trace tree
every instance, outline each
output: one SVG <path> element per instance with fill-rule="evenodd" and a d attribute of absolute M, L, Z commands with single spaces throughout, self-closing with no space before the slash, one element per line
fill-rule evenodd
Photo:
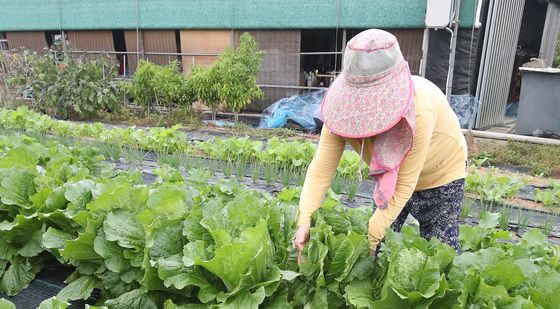
<path fill-rule="evenodd" d="M 226 105 L 229 111 L 234 112 L 237 120 L 237 113 L 254 99 L 262 99 L 265 95 L 258 86 L 257 82 L 258 74 L 262 60 L 264 56 L 264 51 L 259 50 L 255 38 L 248 33 L 244 33 L 240 38 L 239 48 L 227 50 L 220 56 L 216 65 L 222 74 L 222 88 L 220 94 L 221 99 Z"/>
<path fill-rule="evenodd" d="M 198 100 L 202 102 L 212 110 L 212 119 L 215 119 L 216 112 L 220 104 L 225 103 L 228 110 L 236 113 L 236 122 L 237 120 L 237 113 L 254 99 L 262 98 L 264 95 L 262 91 L 258 86 L 257 81 L 258 74 L 262 60 L 264 56 L 264 51 L 259 50 L 255 39 L 248 33 L 243 33 L 239 41 L 239 46 L 235 48 L 226 49 L 218 58 L 214 63 L 206 67 L 195 66 L 189 77 L 189 84 Z"/>

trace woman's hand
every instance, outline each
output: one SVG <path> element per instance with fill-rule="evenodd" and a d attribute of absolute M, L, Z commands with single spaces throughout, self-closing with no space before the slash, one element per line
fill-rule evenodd
<path fill-rule="evenodd" d="M 300 265 L 301 259 L 301 253 L 305 245 L 308 242 L 309 238 L 310 230 L 310 226 L 308 225 L 302 225 L 297 228 L 296 235 L 294 241 L 294 245 L 298 252 L 297 260 L 298 264 L 299 265 Z"/>

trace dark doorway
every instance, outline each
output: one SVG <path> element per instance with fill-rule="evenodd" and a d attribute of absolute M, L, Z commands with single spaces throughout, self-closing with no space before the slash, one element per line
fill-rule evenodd
<path fill-rule="evenodd" d="M 62 46 L 62 40 L 61 31 L 56 30 L 54 31 L 45 31 L 45 37 L 47 44 L 48 48 L 53 48 L 57 46 Z"/>
<path fill-rule="evenodd" d="M 522 22 L 519 36 L 518 43 L 509 95 L 508 104 L 514 102 L 514 103 L 519 101 L 519 97 L 521 84 L 521 75 L 519 67 L 528 62 L 533 58 L 538 58 L 541 43 L 548 4 L 544 1 L 536 0 L 527 0 L 525 3 Z"/>
<path fill-rule="evenodd" d="M 343 31 L 334 29 L 312 29 L 310 30 L 301 30 L 301 50 L 302 54 L 300 60 L 300 69 L 305 76 L 302 81 L 304 85 L 318 87 L 328 87 L 333 79 L 336 73 L 341 71 L 341 54 L 334 54 L 334 52 L 341 52 L 342 45 Z"/>
<path fill-rule="evenodd" d="M 126 53 L 127 51 L 125 38 L 123 30 L 113 30 L 112 33 L 114 45 L 114 50 L 117 52 L 116 57 L 119 64 L 119 75 L 125 75 L 128 71 L 127 69 L 128 65 L 126 60 L 127 58 Z"/>

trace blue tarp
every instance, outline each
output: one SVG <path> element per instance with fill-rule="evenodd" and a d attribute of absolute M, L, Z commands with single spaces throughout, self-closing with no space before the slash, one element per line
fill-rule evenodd
<path fill-rule="evenodd" d="M 316 123 L 315 119 L 322 120 L 320 116 L 320 106 L 326 90 L 318 90 L 320 91 L 309 92 L 302 95 L 296 95 L 279 100 L 267 108 L 263 113 L 259 127 L 262 128 L 279 128 L 284 126 L 288 120 L 291 120 L 308 130 L 312 130 L 316 129 Z M 468 128 L 470 122 L 476 115 L 478 106 L 478 102 L 476 98 L 470 95 L 452 95 L 450 104 L 458 118 L 462 128 Z"/>
<path fill-rule="evenodd" d="M 314 118 L 320 119 L 320 105 L 327 89 L 304 93 L 306 94 L 296 95 L 286 98 L 284 98 L 274 103 L 265 110 L 259 126 L 261 128 L 279 128 L 284 126 L 288 120 L 291 120 L 308 130 L 314 130 L 316 126 Z"/>
<path fill-rule="evenodd" d="M 453 110 L 457 116 L 459 120 L 461 127 L 465 129 L 469 127 L 469 123 L 471 120 L 474 121 L 474 117 L 476 117 L 476 113 L 478 108 L 478 100 L 474 96 L 468 95 L 452 95 L 450 105 Z"/>

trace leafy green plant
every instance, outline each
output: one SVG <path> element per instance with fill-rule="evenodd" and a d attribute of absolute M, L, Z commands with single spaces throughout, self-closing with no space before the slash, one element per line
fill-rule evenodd
<path fill-rule="evenodd" d="M 344 180 L 341 175 L 337 173 L 333 180 L 331 187 L 334 193 L 335 192 L 337 194 L 341 194 L 343 189 Z"/>
<path fill-rule="evenodd" d="M 530 221 L 531 221 L 531 217 L 529 213 L 518 208 L 517 217 L 518 232 L 522 233 L 523 232 L 527 229 L 528 226 Z"/>
<path fill-rule="evenodd" d="M 540 224 L 540 228 L 544 234 L 548 236 L 551 234 L 555 227 L 557 222 L 560 215 L 555 213 L 551 214 L 545 214 L 545 218 Z"/>
<path fill-rule="evenodd" d="M 126 147 L 122 149 L 123 158 L 126 160 L 132 163 L 139 164 L 144 160 L 146 154 L 142 151 L 136 147 Z"/>
<path fill-rule="evenodd" d="M 510 206 L 505 205 L 501 207 L 499 212 L 500 216 L 499 219 L 499 223 L 498 225 L 500 229 L 504 230 L 508 230 L 509 228 L 509 219 L 513 208 Z"/>
<path fill-rule="evenodd" d="M 171 153 L 165 150 L 159 150 L 161 151 L 156 151 L 156 157 L 157 161 L 161 164 L 166 164 L 171 166 L 175 168 L 179 167 L 181 163 L 181 158 L 179 154 L 177 154 Z"/>
<path fill-rule="evenodd" d="M 257 183 L 258 180 L 260 175 L 260 165 L 259 165 L 256 163 L 252 163 L 251 166 L 251 176 L 253 184 Z"/>
<path fill-rule="evenodd" d="M 236 172 L 236 176 L 238 179 L 242 179 L 244 178 L 246 173 L 247 173 L 247 162 L 243 160 L 236 160 L 236 168 L 235 166 Z"/>
<path fill-rule="evenodd" d="M 470 162 L 473 166 L 478 167 L 480 167 L 491 160 L 493 155 L 492 154 L 492 153 L 487 152 L 483 152 L 475 155 L 470 158 Z"/>
<path fill-rule="evenodd" d="M 31 98 L 33 103 L 31 105 L 35 110 L 66 119 L 70 117 L 87 118 L 105 112 L 118 112 L 122 98 L 122 90 L 119 84 L 115 79 L 118 74 L 118 68 L 115 62 L 107 56 L 91 57 L 80 56 L 66 53 L 59 57 L 51 51 L 43 55 L 39 55 L 35 53 L 25 52 L 25 58 L 26 64 L 8 81 L 9 85 L 15 88 L 22 98 Z"/>
<path fill-rule="evenodd" d="M 499 214 L 485 213 L 477 226 L 461 225 L 460 230 L 461 254 L 434 238 L 427 240 L 421 237 L 417 227 L 405 226 L 400 233 L 389 232 L 375 259 L 370 254 L 366 228 L 372 209 L 343 207 L 337 195 L 330 191 L 324 204 L 314 215 L 310 238 L 301 254 L 301 265 L 297 264 L 292 242 L 295 231 L 300 188 L 286 188 L 276 196 L 246 188 L 234 179 L 209 181 L 211 176 L 198 169 L 190 169 L 188 179 L 184 179 L 177 169 L 165 165 L 153 171 L 159 177 L 155 183 L 145 184 L 138 172 L 114 170 L 110 177 L 98 176 L 91 170 L 110 169 L 90 147 L 69 148 L 52 141 L 45 145 L 35 143 L 26 136 L 0 136 L 0 199 L 2 207 L 0 274 L 0 291 L 11 296 L 24 288 L 34 277 L 47 257 L 74 268 L 75 272 L 66 280 L 67 286 L 55 297 L 44 301 L 43 306 L 63 308 L 72 300 L 88 298 L 96 288 L 102 295 L 98 305 L 110 308 L 176 308 L 187 307 L 246 308 L 329 308 L 502 308 L 506 307 L 555 308 L 559 287 L 558 246 L 548 242 L 546 235 L 536 229 L 529 230 L 517 241 L 512 241 L 511 233 L 496 228 L 500 221 Z"/>
<path fill-rule="evenodd" d="M 360 173 L 367 177 L 368 167 L 366 163 L 353 151 L 345 151 L 342 155 L 339 164 L 337 168 L 337 172 L 340 176 L 345 178 L 349 178 L 349 179 L 358 177 Z"/>
<path fill-rule="evenodd" d="M 535 200 L 536 201 L 541 203 L 546 207 L 558 206 L 560 203 L 560 195 L 559 191 L 552 189 L 546 189 L 542 190 L 537 188 L 533 194 L 532 194 Z"/>
<path fill-rule="evenodd" d="M 498 213 L 486 212 L 481 214 L 478 226 L 464 225 L 460 227 L 460 233 L 461 249 L 468 251 L 475 251 L 487 248 L 499 246 L 500 239 L 504 239 L 509 240 L 511 237 L 510 233 L 506 231 L 493 229 L 499 225 L 500 219 L 500 214 Z"/>
<path fill-rule="evenodd" d="M 167 108 L 172 112 L 175 105 L 185 108 L 189 108 L 194 100 L 192 92 L 187 80 L 179 69 L 179 65 L 177 61 L 172 62 L 164 66 L 160 66 L 145 60 L 141 60 L 138 64 L 137 69 L 127 89 L 129 93 L 137 104 L 143 107 L 145 111 L 149 113 L 153 111 L 155 106 L 162 106 Z"/>
<path fill-rule="evenodd" d="M 348 198 L 350 201 L 354 201 L 356 197 L 358 189 L 359 189 L 360 185 L 360 181 L 357 179 L 349 179 L 347 183 L 347 194 Z"/>
<path fill-rule="evenodd" d="M 465 191 L 471 193 L 478 193 L 480 189 L 482 181 L 482 179 L 481 181 L 482 175 L 478 173 L 468 173 L 465 179 Z"/>
<path fill-rule="evenodd" d="M 213 138 L 204 142 L 197 142 L 195 147 L 205 155 L 216 159 L 225 160 L 235 158 L 238 160 L 248 161 L 260 158 L 262 149 L 262 142 L 250 140 L 248 137 L 240 138 L 232 137 L 225 140 L 218 138 Z"/>
<path fill-rule="evenodd" d="M 232 174 L 234 170 L 234 166 L 232 160 L 222 161 L 222 170 L 224 177 L 228 178 L 231 177 Z"/>
<path fill-rule="evenodd" d="M 214 171 L 218 171 L 218 170 L 220 166 L 220 161 L 218 160 L 217 160 L 212 159 L 208 160 L 208 165 L 209 170 Z"/>
<path fill-rule="evenodd" d="M 505 176 L 497 177 L 490 173 L 485 175 L 476 173 L 467 175 L 466 179 L 465 188 L 467 192 L 478 194 L 484 199 L 491 202 L 499 202 L 512 197 L 524 186 L 523 182 L 516 177 L 511 177 Z"/>
<path fill-rule="evenodd" d="M 214 63 L 207 67 L 194 67 L 188 79 L 198 100 L 202 102 L 212 110 L 212 119 L 215 119 L 215 114 L 220 104 L 224 103 L 229 110 L 236 113 L 253 100 L 263 98 L 263 91 L 258 87 L 257 78 L 261 62 L 264 56 L 264 52 L 259 50 L 255 39 L 248 33 L 243 33 L 239 40 L 239 46 L 234 49 L 226 49 L 218 58 Z"/>
<path fill-rule="evenodd" d="M 306 169 L 302 168 L 298 168 L 297 171 L 297 180 L 296 182 L 298 186 L 303 186 L 305 181 L 306 175 Z"/>
<path fill-rule="evenodd" d="M 461 218 L 464 223 L 469 216 L 474 206 L 474 200 L 470 199 L 464 199 L 461 210 Z"/>
<path fill-rule="evenodd" d="M 283 167 L 305 168 L 312 160 L 317 146 L 308 142 L 304 143 L 300 142 L 289 142 L 276 138 L 272 138 L 267 141 L 267 146 L 261 158 L 264 162 L 277 164 Z"/>
<path fill-rule="evenodd" d="M 277 167 L 272 164 L 266 164 L 264 167 L 264 176 L 265 180 L 268 185 L 272 185 L 273 184 L 278 171 Z"/>
<path fill-rule="evenodd" d="M 104 142 L 101 142 L 97 143 L 97 146 L 105 157 L 116 161 L 120 158 L 122 150 L 120 146 L 116 144 Z"/>
<path fill-rule="evenodd" d="M 289 168 L 285 168 L 281 170 L 281 177 L 282 183 L 284 187 L 289 187 L 291 182 L 292 174 L 292 170 L 288 169 Z"/>

